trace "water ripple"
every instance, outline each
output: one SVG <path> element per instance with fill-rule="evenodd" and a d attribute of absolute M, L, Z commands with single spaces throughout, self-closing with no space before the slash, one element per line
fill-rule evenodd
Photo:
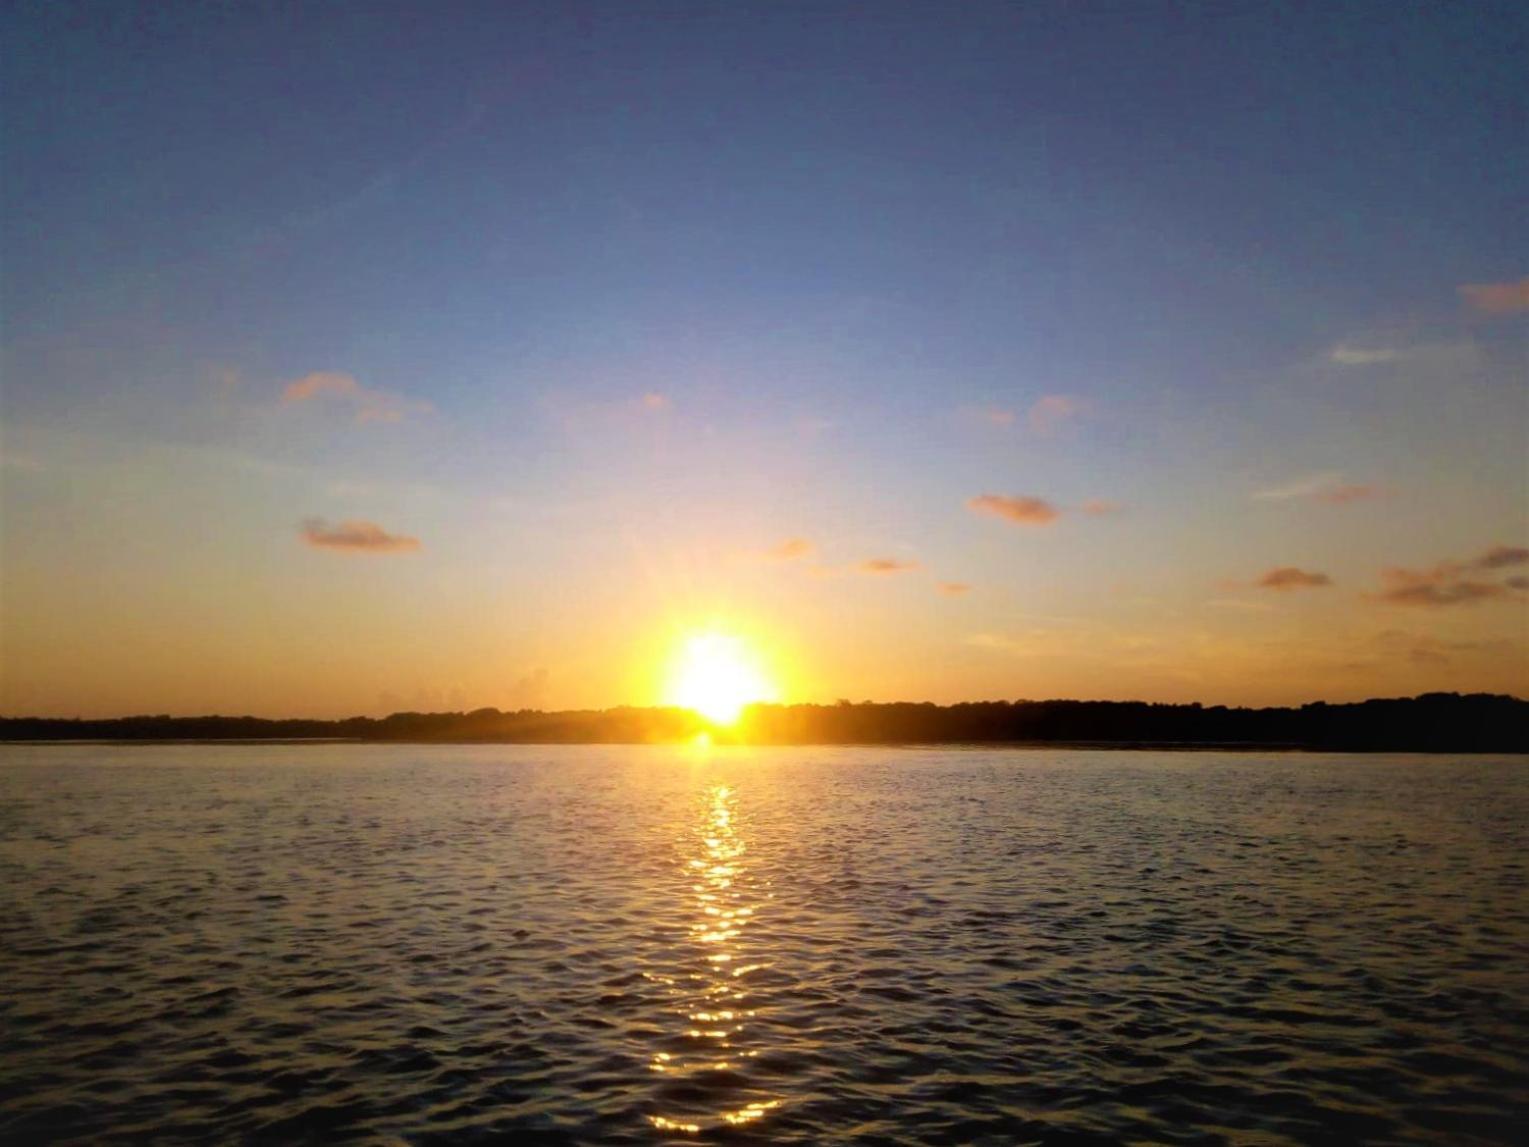
<path fill-rule="evenodd" d="M 1509 1143 L 1529 1120 L 1529 901 L 1529 760 L 996 751 L 306 746 L 7 747 L 0 761 L 0 933 L 7 975 L 0 997 L 0 1140 L 7 1142 L 249 1142 L 806 1143 Z"/>

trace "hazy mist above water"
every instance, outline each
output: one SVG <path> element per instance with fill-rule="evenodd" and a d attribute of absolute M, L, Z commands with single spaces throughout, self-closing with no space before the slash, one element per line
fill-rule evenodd
<path fill-rule="evenodd" d="M 1529 896 L 1529 759 L 1084 751 L 312 745 L 14 746 L 0 747 L 0 1138 L 8 1142 L 198 1141 L 573 1142 L 849 1141 L 870 1142 L 1511 1142 L 1529 1111 Z"/>

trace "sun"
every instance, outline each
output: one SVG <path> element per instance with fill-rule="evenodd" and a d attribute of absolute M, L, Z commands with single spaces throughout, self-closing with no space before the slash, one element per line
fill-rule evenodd
<path fill-rule="evenodd" d="M 745 641 L 731 634 L 712 629 L 690 634 L 681 641 L 672 663 L 665 692 L 668 704 L 690 709 L 718 726 L 734 724 L 749 704 L 778 699 L 778 691 L 763 670 L 758 658 Z"/>

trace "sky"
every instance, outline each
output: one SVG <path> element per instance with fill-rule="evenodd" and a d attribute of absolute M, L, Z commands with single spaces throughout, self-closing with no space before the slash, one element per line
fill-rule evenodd
<path fill-rule="evenodd" d="M 4 148 L 0 185 L 0 714 L 107 716 L 138 713 L 334 716 L 411 709 L 603 707 L 664 701 L 661 666 L 688 634 L 714 628 L 751 647 L 786 701 L 1101 698 L 1263 705 L 1449 690 L 1529 693 L 1529 253 L 1524 62 L 1529 10 L 1515 4 L 1395 4 L 745 3 L 202 5 L 16 3 L 1 18 Z"/>

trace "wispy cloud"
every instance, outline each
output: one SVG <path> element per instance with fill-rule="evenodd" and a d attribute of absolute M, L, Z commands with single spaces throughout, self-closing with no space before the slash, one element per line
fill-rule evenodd
<path fill-rule="evenodd" d="M 1279 485 L 1254 492 L 1253 496 L 1255 500 L 1281 501 L 1311 497 L 1340 483 L 1343 477 L 1339 472 L 1329 471 L 1304 476 Z"/>
<path fill-rule="evenodd" d="M 1353 483 L 1340 485 L 1316 492 L 1313 496 L 1314 500 L 1327 504 L 1338 505 L 1383 498 L 1390 494 L 1387 489 L 1377 485 L 1365 483 Z"/>
<path fill-rule="evenodd" d="M 1027 419 L 1030 429 L 1037 434 L 1045 436 L 1056 432 L 1088 410 L 1088 405 L 1083 399 L 1061 394 L 1050 394 L 1039 398 L 1029 409 Z"/>
<path fill-rule="evenodd" d="M 1503 315 L 1529 310 L 1529 277 L 1512 282 L 1461 285 L 1458 289 L 1459 293 L 1471 307 L 1486 314 Z"/>
<path fill-rule="evenodd" d="M 1385 497 L 1390 491 L 1378 484 L 1345 482 L 1343 474 L 1336 471 L 1327 471 L 1304 476 L 1277 486 L 1257 491 L 1252 495 L 1255 500 L 1270 501 L 1306 500 L 1324 504 L 1337 505 Z"/>
<path fill-rule="evenodd" d="M 305 543 L 314 547 L 349 552 L 383 554 L 418 551 L 421 547 L 420 541 L 412 536 L 389 533 L 373 522 L 362 520 L 348 520 L 332 525 L 319 518 L 311 518 L 303 521 L 299 534 Z"/>
<path fill-rule="evenodd" d="M 968 500 L 967 505 L 973 512 L 996 516 L 1017 524 L 1032 526 L 1049 525 L 1060 516 L 1060 512 L 1050 503 L 1040 498 L 1018 495 L 983 494 Z"/>
<path fill-rule="evenodd" d="M 288 383 L 283 389 L 280 401 L 285 405 L 321 400 L 345 404 L 353 410 L 357 421 L 394 423 L 412 415 L 429 413 L 434 409 L 429 403 L 365 387 L 352 375 L 341 372 L 320 371 L 311 373 Z"/>
<path fill-rule="evenodd" d="M 1472 561 L 1473 568 L 1485 570 L 1493 570 L 1529 564 L 1529 547 L 1499 544 L 1490 548 Z"/>
<path fill-rule="evenodd" d="M 1337 345 L 1330 350 L 1327 357 L 1333 363 L 1344 366 L 1365 366 L 1399 361 L 1409 356 L 1407 351 L 1396 347 L 1362 346 L 1344 342 Z"/>
<path fill-rule="evenodd" d="M 937 592 L 945 596 L 961 596 L 967 594 L 972 588 L 968 583 L 949 581 L 942 581 L 935 584 Z"/>
<path fill-rule="evenodd" d="M 1427 607 L 1441 607 L 1479 603 L 1485 601 L 1518 598 L 1528 584 L 1523 577 L 1513 576 L 1500 583 L 1482 580 L 1472 574 L 1491 573 L 1529 563 L 1529 548 L 1499 544 L 1468 560 L 1446 560 L 1429 569 L 1388 568 L 1381 572 L 1381 589 L 1368 596 L 1373 600 L 1392 605 Z"/>
<path fill-rule="evenodd" d="M 798 537 L 789 538 L 762 552 L 760 556 L 769 561 L 785 562 L 808 558 L 814 554 L 815 546 L 811 541 Z"/>
<path fill-rule="evenodd" d="M 1297 589 L 1329 587 L 1333 584 L 1331 578 L 1324 573 L 1304 571 L 1296 567 L 1278 567 L 1268 571 L 1257 580 L 1256 585 L 1262 588 L 1283 592 Z"/>
<path fill-rule="evenodd" d="M 641 404 L 644 409 L 655 411 L 667 409 L 671 404 L 667 396 L 658 392 L 646 392 L 641 399 Z"/>
<path fill-rule="evenodd" d="M 1376 634 L 1370 640 L 1375 647 L 1390 656 L 1404 656 L 1415 663 L 1423 665 L 1440 665 L 1452 663 L 1458 656 L 1475 657 L 1493 657 L 1512 656 L 1521 650 L 1513 641 L 1499 639 L 1475 641 L 1471 640 L 1446 640 L 1427 634 L 1416 634 L 1394 629 L 1389 629 Z"/>
<path fill-rule="evenodd" d="M 1398 568 L 1382 571 L 1382 589 L 1373 595 L 1374 599 L 1388 604 L 1427 607 L 1440 607 L 1472 603 L 1509 596 L 1511 591 L 1507 586 L 1460 577 L 1441 576 L 1435 571 L 1416 571 Z"/>
<path fill-rule="evenodd" d="M 7 450 L 0 450 L 0 469 L 29 472 L 40 472 L 46 467 L 33 455 Z"/>
<path fill-rule="evenodd" d="M 1094 498 L 1085 500 L 1079 508 L 1084 514 L 1095 516 L 1107 516 L 1121 513 L 1124 508 L 1120 503 L 1111 500 Z"/>
<path fill-rule="evenodd" d="M 885 557 L 867 559 L 860 562 L 856 568 L 859 572 L 874 575 L 885 575 L 912 571 L 919 568 L 919 563 L 915 561 Z"/>

